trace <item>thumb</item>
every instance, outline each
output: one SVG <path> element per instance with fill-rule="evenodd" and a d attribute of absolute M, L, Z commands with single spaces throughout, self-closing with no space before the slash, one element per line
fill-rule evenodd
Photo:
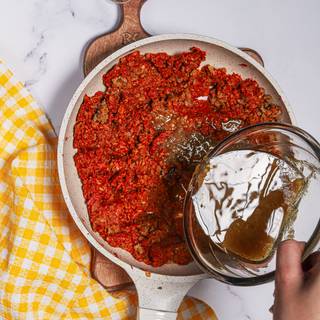
<path fill-rule="evenodd" d="M 277 253 L 276 274 L 275 278 L 277 291 L 282 291 L 282 289 L 288 292 L 286 289 L 290 288 L 291 290 L 298 289 L 302 285 L 303 281 L 302 256 L 304 248 L 304 243 L 292 240 L 288 240 L 283 242 L 279 245 Z"/>

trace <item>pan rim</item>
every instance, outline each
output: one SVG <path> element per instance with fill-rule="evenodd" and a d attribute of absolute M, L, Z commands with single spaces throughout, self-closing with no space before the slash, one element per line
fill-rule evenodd
<path fill-rule="evenodd" d="M 107 57 L 96 66 L 84 79 L 75 91 L 71 98 L 64 115 L 61 125 L 58 138 L 57 156 L 58 168 L 58 174 L 63 197 L 69 212 L 78 228 L 92 246 L 106 257 L 126 270 L 131 275 L 135 272 L 145 277 L 145 271 L 129 264 L 116 257 L 105 249 L 90 233 L 79 218 L 73 205 L 68 191 L 64 169 L 63 153 L 65 137 L 70 118 L 77 101 L 87 86 L 101 70 L 116 59 L 123 55 L 128 53 L 133 50 L 137 49 L 142 45 L 169 40 L 190 40 L 199 41 L 219 46 L 239 56 L 248 62 L 261 72 L 263 75 L 274 88 L 281 99 L 287 111 L 292 123 L 296 123 L 291 107 L 287 99 L 279 85 L 267 71 L 257 62 L 247 54 L 223 41 L 211 37 L 193 34 L 183 33 L 174 33 L 172 34 L 164 34 L 148 37 L 127 45 L 119 49 Z M 174 282 L 186 282 L 186 278 L 190 281 L 209 277 L 210 276 L 202 273 L 190 275 L 166 275 L 158 273 L 152 273 L 152 278 L 162 280 L 166 278 Z"/>

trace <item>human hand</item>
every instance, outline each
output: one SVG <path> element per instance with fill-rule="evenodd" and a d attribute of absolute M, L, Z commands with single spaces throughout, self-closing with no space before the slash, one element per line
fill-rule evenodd
<path fill-rule="evenodd" d="M 275 299 L 273 308 L 274 320 L 320 320 L 320 255 L 318 252 L 312 254 L 302 265 L 301 261 L 305 243 L 289 240 L 284 242 L 279 246 L 277 256 L 277 263 L 275 279 Z"/>

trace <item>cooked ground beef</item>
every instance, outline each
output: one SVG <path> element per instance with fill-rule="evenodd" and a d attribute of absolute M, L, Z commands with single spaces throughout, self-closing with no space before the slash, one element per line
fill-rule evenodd
<path fill-rule="evenodd" d="M 210 65 L 199 66 L 205 59 L 205 52 L 197 48 L 191 48 L 190 52 L 185 52 L 171 56 L 165 53 L 148 53 L 143 55 L 136 51 L 124 57 L 109 71 L 103 77 L 105 91 L 96 93 L 91 97 L 85 96 L 78 114 L 74 130 L 74 147 L 78 149 L 74 159 L 80 179 L 93 230 L 99 233 L 111 246 L 123 248 L 132 254 L 134 258 L 156 267 L 169 262 L 180 264 L 186 264 L 192 260 L 184 241 L 182 222 L 182 215 L 184 195 L 195 166 L 212 146 L 238 128 L 259 122 L 279 120 L 280 107 L 276 106 L 255 80 L 243 79 L 237 74 L 228 74 L 224 68 L 216 68 Z"/>

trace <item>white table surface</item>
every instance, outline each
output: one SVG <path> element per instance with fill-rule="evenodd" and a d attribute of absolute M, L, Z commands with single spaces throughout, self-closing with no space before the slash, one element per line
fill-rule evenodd
<path fill-rule="evenodd" d="M 262 1 L 238 0 L 148 0 L 142 10 L 142 22 L 146 30 L 152 34 L 183 32 L 201 34 L 218 38 L 237 46 L 251 47 L 260 52 L 263 57 L 267 68 L 283 89 L 292 105 L 298 124 L 320 140 L 320 103 L 319 99 L 320 87 L 320 1 L 316 0 L 303 1 L 299 0 L 268 0 Z M 83 78 L 82 71 L 83 50 L 90 39 L 115 27 L 118 20 L 118 10 L 115 4 L 107 0 L 0 0 L 0 58 L 4 60 L 27 86 L 46 111 L 57 132 L 70 97 Z M 212 306 L 221 320 L 263 320 L 272 319 L 268 309 L 272 304 L 273 283 L 257 287 L 245 288 L 230 287 L 212 280 L 204 280 L 193 288 L 189 294 L 202 299 Z"/>

